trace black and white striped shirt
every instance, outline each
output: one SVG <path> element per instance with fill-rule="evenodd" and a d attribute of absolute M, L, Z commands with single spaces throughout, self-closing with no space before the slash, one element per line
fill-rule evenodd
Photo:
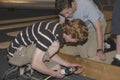
<path fill-rule="evenodd" d="M 59 40 L 61 44 L 62 43 L 63 43 L 64 40 L 63 35 L 63 31 L 62 27 L 59 23 L 48 21 L 42 21 L 44 22 L 39 22 L 35 23 L 32 25 L 28 27 L 18 34 L 17 36 L 13 41 L 8 48 L 8 52 L 10 56 L 13 56 L 14 52 L 18 50 L 19 49 L 21 45 L 26 46 L 26 47 L 31 44 L 36 44 L 36 48 L 37 47 L 42 50 L 44 51 L 48 51 L 47 50 L 52 43 L 56 40 Z"/>

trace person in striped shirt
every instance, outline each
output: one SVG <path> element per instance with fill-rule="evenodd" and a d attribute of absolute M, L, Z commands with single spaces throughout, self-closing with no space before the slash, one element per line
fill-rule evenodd
<path fill-rule="evenodd" d="M 94 0 L 56 0 L 55 2 L 55 6 L 57 10 L 60 17 L 60 23 L 64 23 L 65 18 L 67 18 L 71 20 L 74 19 L 79 19 L 83 20 L 86 24 L 89 30 L 89 33 L 88 40 L 85 45 L 79 46 L 79 45 L 74 49 L 76 49 L 75 52 L 71 53 L 72 54 L 80 55 L 82 58 L 86 58 L 91 59 L 95 57 L 96 58 L 98 58 L 94 60 L 99 61 L 100 61 L 100 62 L 106 59 L 106 57 L 103 50 L 104 48 L 104 35 L 106 24 L 106 22 L 102 13 L 98 8 L 96 4 L 92 1 Z M 70 53 L 67 53 L 69 50 L 69 46 L 67 49 L 66 47 L 62 49 L 61 52 L 64 51 L 66 51 L 67 55 L 68 54 Z M 91 46 L 92 44 L 92 48 Z M 77 53 L 76 51 L 77 49 Z"/>
<path fill-rule="evenodd" d="M 84 42 L 88 37 L 88 30 L 84 22 L 79 19 L 76 19 L 69 22 L 67 22 L 63 24 L 57 23 L 59 22 L 51 21 L 45 21 L 34 23 L 33 25 L 29 26 L 18 34 L 14 40 L 11 43 L 7 50 L 8 50 L 9 63 L 18 67 L 24 66 L 25 65 L 30 64 L 32 69 L 36 70 L 44 74 L 50 75 L 54 77 L 61 78 L 64 76 L 59 73 L 60 64 L 61 65 L 68 67 L 78 66 L 81 67 L 81 65 L 74 63 L 70 63 L 64 60 L 57 55 L 59 54 L 55 54 L 59 49 L 61 44 L 66 44 L 70 42 L 75 43 L 79 43 L 77 44 Z M 59 69 L 57 66 L 57 69 L 54 65 L 54 68 L 52 63 L 52 68 L 46 65 L 46 62 L 51 61 L 51 60 L 58 64 L 59 65 Z M 82 69 L 80 68 L 74 73 L 78 73 L 77 74 L 82 72 Z M 24 71 L 23 73 L 21 69 L 20 70 L 20 74 L 23 75 Z M 59 71 L 54 71 L 54 70 L 58 70 Z M 30 60 L 29 58 L 30 56 Z"/>

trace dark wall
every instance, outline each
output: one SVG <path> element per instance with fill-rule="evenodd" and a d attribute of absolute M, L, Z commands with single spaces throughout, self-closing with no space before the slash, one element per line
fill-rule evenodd
<path fill-rule="evenodd" d="M 56 14 L 56 10 L 54 9 L 22 9 L 8 8 L 0 8 L 0 20 L 16 19 L 21 18 L 34 17 L 41 16 L 52 15 Z"/>

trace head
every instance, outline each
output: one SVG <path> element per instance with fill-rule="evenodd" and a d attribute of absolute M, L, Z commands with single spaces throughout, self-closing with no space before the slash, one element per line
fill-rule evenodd
<path fill-rule="evenodd" d="M 68 17 L 72 16 L 72 15 L 76 9 L 77 8 L 77 4 L 76 4 L 75 0 L 56 0 L 55 3 L 55 7 L 58 11 L 59 14 L 67 18 Z"/>
<path fill-rule="evenodd" d="M 76 20 L 71 20 L 73 21 L 63 23 L 64 37 L 66 42 L 78 43 L 81 44 L 87 40 L 88 38 L 88 29 L 86 25 L 83 21 L 79 19 L 74 19 Z"/>

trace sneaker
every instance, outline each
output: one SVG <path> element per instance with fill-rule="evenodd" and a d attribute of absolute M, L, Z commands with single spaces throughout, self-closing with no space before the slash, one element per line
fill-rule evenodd
<path fill-rule="evenodd" d="M 119 60 L 116 58 L 115 57 L 111 64 L 116 66 L 120 66 L 120 60 Z"/>
<path fill-rule="evenodd" d="M 106 38 L 108 39 L 104 41 L 104 53 L 105 53 L 116 50 L 116 43 L 115 42 L 112 38 L 108 37 L 110 38 Z"/>

